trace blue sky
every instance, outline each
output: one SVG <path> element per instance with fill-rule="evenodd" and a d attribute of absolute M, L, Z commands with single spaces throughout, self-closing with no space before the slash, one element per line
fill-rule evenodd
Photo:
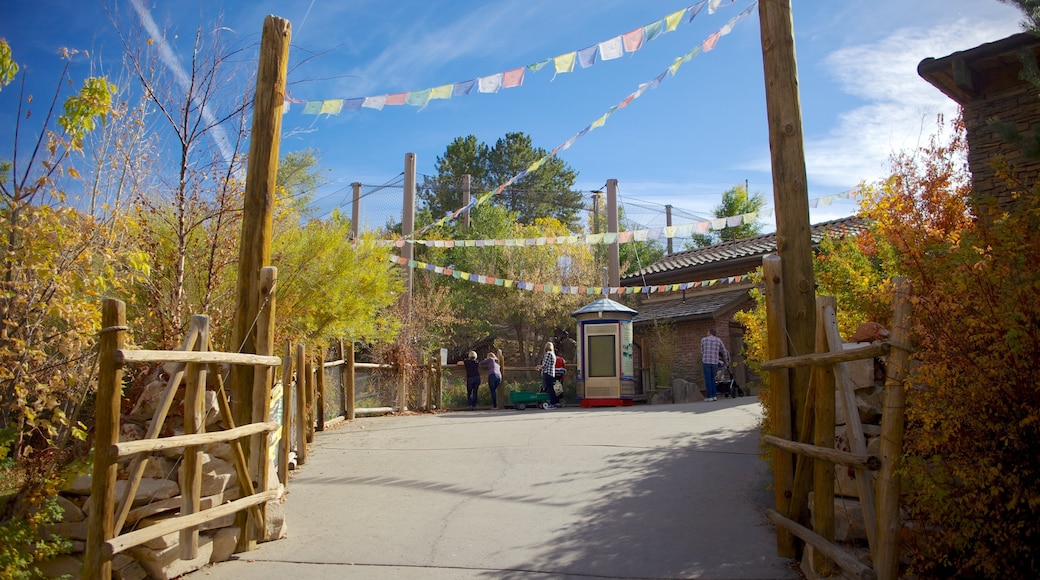
<path fill-rule="evenodd" d="M 289 93 L 298 101 L 345 99 L 414 91 L 493 75 L 595 45 L 698 3 L 694 0 L 408 0 L 294 1 L 220 0 L 129 0 L 118 3 L 116 27 L 139 26 L 143 15 L 152 18 L 178 58 L 186 59 L 197 27 L 229 36 L 253 58 L 265 14 L 277 14 L 293 23 Z M 926 143 L 938 114 L 955 115 L 955 104 L 916 75 L 919 60 L 969 48 L 1019 32 L 1020 12 L 995 0 L 796 0 L 793 7 L 810 199 L 832 195 L 884 176 L 889 154 Z M 701 53 L 559 155 L 579 173 L 578 190 L 600 190 L 608 179 L 618 179 L 622 205 L 645 226 L 663 226 L 663 205 L 672 204 L 679 217 L 708 216 L 726 189 L 745 182 L 773 205 L 757 7 L 710 51 Z M 310 147 L 319 149 L 333 183 L 317 195 L 324 208 L 348 203 L 351 182 L 376 185 L 393 181 L 402 172 L 405 153 L 417 154 L 419 174 L 433 174 L 436 159 L 454 137 L 473 134 L 489 144 L 513 130 L 529 134 L 536 145 L 550 151 L 580 132 L 752 4 L 751 0 L 725 1 L 714 15 L 703 9 L 697 17 L 622 57 L 554 77 L 552 63 L 537 72 L 527 71 L 522 87 L 433 101 L 426 107 L 398 106 L 329 115 L 303 115 L 303 104 L 293 104 L 283 120 L 282 152 Z M 59 47 L 90 49 L 95 69 L 117 65 L 120 47 L 101 3 L 90 0 L 6 0 L 0 35 L 11 43 L 15 58 L 31 71 L 33 82 L 51 87 L 61 61 L 53 56 Z M 811 211 L 812 222 L 850 215 L 857 209 L 854 201 L 842 200 Z M 374 214 L 400 203 L 395 194 L 366 214 L 376 227 L 385 221 Z M 79 79 L 90 74 L 91 61 L 77 58 L 74 73 Z M 8 126 L 0 134 L 10 140 Z"/>

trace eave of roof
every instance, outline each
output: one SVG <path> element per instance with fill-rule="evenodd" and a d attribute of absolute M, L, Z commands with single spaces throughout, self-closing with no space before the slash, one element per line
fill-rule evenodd
<path fill-rule="evenodd" d="M 1022 49 L 1032 47 L 1034 53 L 1040 51 L 1040 38 L 1030 32 L 1023 32 L 969 49 L 952 53 L 944 57 L 937 58 L 929 57 L 922 60 L 917 67 L 918 74 L 953 100 L 963 105 L 977 96 L 983 82 L 980 77 L 988 76 L 988 72 L 997 69 L 1004 69 L 1009 65 L 1017 69 L 1021 68 L 1017 53 Z M 1017 78 L 1017 70 L 1009 75 L 1001 75 L 1001 78 Z"/>
<path fill-rule="evenodd" d="M 708 270 L 719 265 L 738 263 L 747 266 L 743 273 L 751 272 L 760 262 L 761 257 L 777 252 L 776 234 L 772 233 L 751 238 L 736 240 L 676 253 L 665 257 L 653 264 L 621 279 L 621 285 L 626 286 L 658 283 L 659 279 L 671 277 L 684 273 Z M 866 220 L 857 216 L 853 216 L 816 224 L 810 227 L 810 237 L 814 246 L 818 245 L 825 235 L 857 235 L 866 230 Z M 692 278 L 688 281 L 696 281 Z"/>
<path fill-rule="evenodd" d="M 677 322 L 700 319 L 709 319 L 714 317 L 718 311 L 724 310 L 742 302 L 749 300 L 749 288 L 745 287 L 738 289 L 716 293 L 690 296 L 684 300 L 672 299 L 645 303 L 640 305 L 638 314 L 633 317 L 633 325 L 637 327 L 647 325 L 657 321 Z"/>

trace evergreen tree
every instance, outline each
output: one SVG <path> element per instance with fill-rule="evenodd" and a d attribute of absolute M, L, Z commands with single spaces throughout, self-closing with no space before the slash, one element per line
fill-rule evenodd
<path fill-rule="evenodd" d="M 437 158 L 437 176 L 425 178 L 418 194 L 421 206 L 420 213 L 428 212 L 431 220 L 436 220 L 462 206 L 462 175 L 471 175 L 471 191 L 473 196 L 478 196 L 499 186 L 548 154 L 545 150 L 533 146 L 531 138 L 523 133 L 517 132 L 507 134 L 490 147 L 472 135 L 457 138 L 448 145 L 444 155 Z M 552 157 L 536 170 L 518 180 L 498 195 L 491 198 L 488 203 L 502 206 L 516 215 L 516 219 L 523 224 L 531 224 L 540 217 L 552 217 L 566 224 L 571 231 L 580 230 L 579 215 L 583 208 L 581 192 L 572 189 L 577 176 L 576 172 L 560 159 Z"/>

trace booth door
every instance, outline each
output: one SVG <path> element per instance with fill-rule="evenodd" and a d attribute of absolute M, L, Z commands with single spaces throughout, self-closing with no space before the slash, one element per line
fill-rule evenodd
<path fill-rule="evenodd" d="M 620 398 L 621 372 L 620 350 L 619 346 L 620 332 L 618 324 L 592 324 L 585 326 L 585 335 L 584 344 L 586 368 L 585 379 L 585 398 Z"/>

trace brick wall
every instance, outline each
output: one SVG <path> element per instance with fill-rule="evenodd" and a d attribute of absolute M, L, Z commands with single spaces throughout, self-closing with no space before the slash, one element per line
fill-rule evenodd
<path fill-rule="evenodd" d="M 673 351 L 675 355 L 672 368 L 672 377 L 689 381 L 703 386 L 704 382 L 700 349 L 700 340 L 707 335 L 709 328 L 715 328 L 717 335 L 729 349 L 732 357 L 734 354 L 730 334 L 730 322 L 735 313 L 751 304 L 751 300 L 727 311 L 717 312 L 717 319 L 708 319 L 682 322 L 675 325 L 675 338 L 672 344 Z"/>

